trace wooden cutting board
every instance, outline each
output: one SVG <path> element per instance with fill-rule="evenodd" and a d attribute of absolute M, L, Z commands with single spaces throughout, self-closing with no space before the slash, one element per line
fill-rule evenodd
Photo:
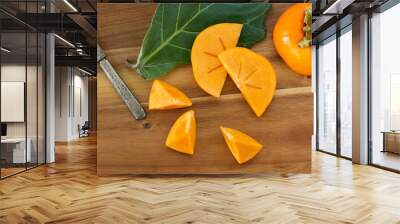
<path fill-rule="evenodd" d="M 224 87 L 221 98 L 217 99 L 208 95 L 198 87 L 193 78 L 191 65 L 181 66 L 161 78 L 180 89 L 192 98 L 194 106 L 190 108 L 164 111 L 150 112 L 145 120 L 135 121 L 100 68 L 98 68 L 98 123 L 97 143 L 98 175 L 129 174 L 213 174 L 236 173 L 258 173 L 277 172 L 281 173 L 310 172 L 311 164 L 311 143 L 313 112 L 313 102 L 311 90 L 311 80 L 293 73 L 277 54 L 273 46 L 271 32 L 278 17 L 291 4 L 274 4 L 266 17 L 267 37 L 251 49 L 267 57 L 273 65 L 277 73 L 278 83 L 278 90 L 271 105 L 261 118 L 257 118 L 244 100 L 232 81 L 228 78 Z M 157 4 L 149 3 L 112 4 L 98 3 L 98 40 L 109 59 L 128 86 L 135 94 L 146 109 L 149 91 L 152 83 L 139 77 L 134 70 L 125 66 L 126 59 L 135 60 Z M 164 145 L 165 139 L 172 124 L 183 112 L 191 109 L 195 109 L 197 124 L 197 142 L 194 156 L 184 155 L 168 149 Z M 231 154 L 224 141 L 219 129 L 221 125 L 242 130 L 262 143 L 265 147 L 253 160 L 243 165 L 238 165 Z"/>

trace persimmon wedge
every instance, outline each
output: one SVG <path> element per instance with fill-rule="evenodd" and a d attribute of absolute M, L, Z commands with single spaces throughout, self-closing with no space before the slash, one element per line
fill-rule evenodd
<path fill-rule="evenodd" d="M 220 129 L 227 144 L 232 154 L 236 160 L 239 164 L 242 164 L 250 160 L 255 157 L 262 148 L 263 146 L 257 141 L 251 137 L 244 133 L 235 129 L 223 127 L 221 125 Z"/>
<path fill-rule="evenodd" d="M 311 75 L 312 62 L 311 33 L 311 24 L 312 20 L 311 3 L 297 3 L 290 7 L 281 15 L 276 24 L 273 31 L 273 39 L 274 45 L 278 53 L 288 66 L 295 72 L 301 75 L 307 76 Z"/>
<path fill-rule="evenodd" d="M 177 119 L 171 128 L 167 137 L 165 145 L 170 148 L 176 151 L 187 154 L 193 155 L 196 141 L 196 127 L 195 114 L 193 110 L 191 110 L 186 112 Z"/>
<path fill-rule="evenodd" d="M 264 57 L 246 48 L 236 47 L 220 53 L 218 57 L 232 79 L 241 92 L 243 96 L 257 116 L 260 117 L 265 111 L 271 102 L 275 93 L 276 85 L 276 76 L 275 71 L 271 63 Z"/>
<path fill-rule="evenodd" d="M 221 93 L 227 74 L 227 72 L 218 59 L 218 54 L 237 45 L 243 25 L 235 23 L 222 23 L 213 25 L 205 29 L 197 35 L 192 47 L 191 54 L 191 61 L 195 80 L 199 86 L 199 87 L 212 96 L 219 97 Z"/>
<path fill-rule="evenodd" d="M 151 89 L 149 99 L 149 109 L 152 110 L 173 109 L 178 108 L 183 108 L 188 107 L 192 105 L 192 101 L 181 91 L 175 87 L 163 81 L 159 80 L 154 80 Z"/>

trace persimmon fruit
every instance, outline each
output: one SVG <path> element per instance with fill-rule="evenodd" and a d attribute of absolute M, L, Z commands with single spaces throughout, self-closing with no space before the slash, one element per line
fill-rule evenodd
<path fill-rule="evenodd" d="M 237 87 L 241 92 L 243 96 L 254 112 L 259 117 L 263 114 L 271 102 L 276 90 L 276 73 L 271 63 L 264 57 L 246 48 L 239 47 L 235 47 L 220 53 L 218 57 Z"/>
<path fill-rule="evenodd" d="M 292 70 L 298 74 L 305 76 L 311 76 L 312 67 L 311 28 L 312 18 L 311 3 L 297 3 L 288 8 L 279 18 L 273 30 L 273 39 L 274 45 L 278 53 L 285 62 L 290 68 Z"/>
<path fill-rule="evenodd" d="M 198 34 L 193 44 L 191 51 L 191 60 L 194 78 L 200 88 L 212 96 L 219 97 L 221 93 L 227 74 L 227 72 L 222 65 L 218 58 L 218 54 L 224 51 L 234 47 L 237 45 L 243 24 L 235 23 L 222 23 L 213 25 L 205 29 Z"/>
<path fill-rule="evenodd" d="M 172 126 L 167 137 L 165 145 L 169 148 L 179 152 L 191 155 L 195 154 L 194 153 L 195 146 L 196 140 L 196 129 L 195 112 L 192 110 L 186 112 L 178 118 Z"/>
<path fill-rule="evenodd" d="M 177 88 L 171 85 L 166 82 L 159 80 L 154 80 L 151 89 L 149 97 L 149 110 L 159 110 L 168 109 L 183 108 L 188 107 L 192 105 L 192 101 L 181 91 Z"/>
<path fill-rule="evenodd" d="M 223 127 L 220 127 L 222 133 L 226 143 L 232 154 L 236 160 L 239 164 L 242 164 L 250 160 L 256 156 L 262 148 L 263 146 L 257 141 L 255 139 L 244 133 L 235 129 Z"/>

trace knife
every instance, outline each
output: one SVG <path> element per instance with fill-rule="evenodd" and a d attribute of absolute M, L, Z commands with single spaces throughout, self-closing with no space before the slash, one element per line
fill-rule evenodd
<path fill-rule="evenodd" d="M 97 61 L 109 80 L 110 80 L 112 84 L 115 89 L 127 106 L 129 110 L 136 120 L 144 119 L 146 117 L 146 113 L 144 109 L 133 94 L 122 80 L 118 73 L 116 71 L 111 64 L 107 59 L 105 54 L 103 52 L 101 47 L 97 43 Z"/>

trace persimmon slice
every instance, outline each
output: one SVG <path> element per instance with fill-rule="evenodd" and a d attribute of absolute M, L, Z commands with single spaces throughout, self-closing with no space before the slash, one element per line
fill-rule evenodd
<path fill-rule="evenodd" d="M 220 127 L 221 131 L 228 146 L 232 154 L 236 160 L 239 164 L 242 164 L 250 160 L 257 155 L 260 150 L 261 150 L 263 146 L 261 144 L 251 137 L 244 133 L 235 129 L 223 127 Z"/>
<path fill-rule="evenodd" d="M 165 145 L 170 148 L 179 152 L 192 155 L 194 154 L 194 151 L 196 139 L 196 127 L 195 114 L 193 110 L 191 110 L 186 112 L 177 119 L 171 128 L 167 137 Z"/>
<path fill-rule="evenodd" d="M 192 101 L 181 91 L 175 87 L 163 81 L 159 80 L 154 80 L 152 86 L 149 98 L 149 109 L 154 110 L 171 109 L 188 107 L 192 105 Z"/>
<path fill-rule="evenodd" d="M 276 85 L 276 76 L 275 71 L 271 63 L 264 57 L 246 48 L 236 47 L 219 53 L 219 58 L 224 67 L 234 82 L 241 92 L 243 96 L 258 117 L 262 115 L 271 102 L 275 93 Z"/>
<path fill-rule="evenodd" d="M 191 52 L 191 60 L 194 78 L 197 83 L 204 91 L 213 96 L 219 97 L 221 93 L 227 74 L 227 72 L 222 65 L 218 58 L 218 54 L 237 45 L 243 24 L 233 23 L 220 23 L 207 28 L 198 34 L 193 44 Z"/>

